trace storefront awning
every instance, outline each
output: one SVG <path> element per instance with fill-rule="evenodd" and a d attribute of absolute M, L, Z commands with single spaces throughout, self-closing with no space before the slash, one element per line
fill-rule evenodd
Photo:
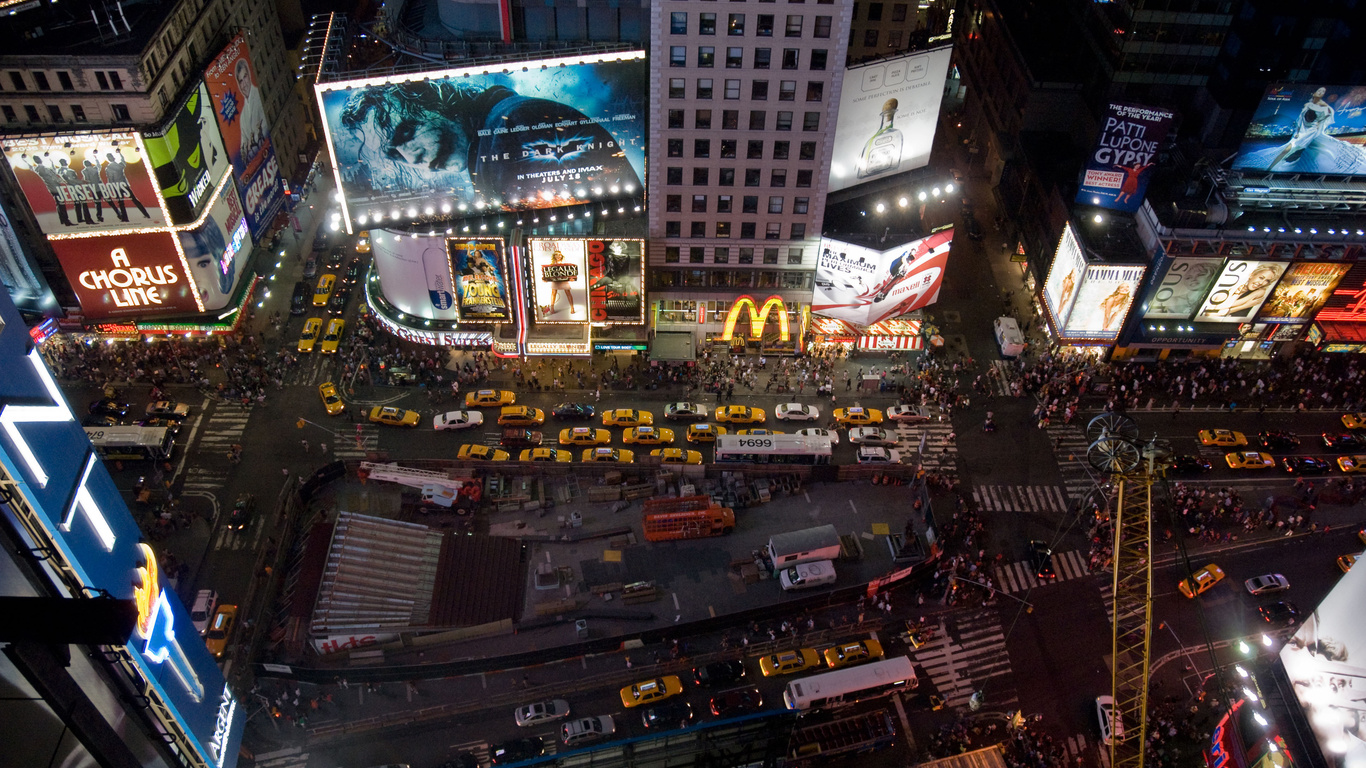
<path fill-rule="evenodd" d="M 923 350 L 923 339 L 918 336 L 860 336 L 857 345 L 859 349 L 892 351 L 893 350 Z"/>
<path fill-rule="evenodd" d="M 823 337 L 825 341 L 831 342 L 840 341 L 854 341 L 860 333 L 851 325 L 841 319 L 816 316 L 811 316 L 811 333 Z"/>
<path fill-rule="evenodd" d="M 657 332 L 653 340 L 650 344 L 649 359 L 653 361 L 692 361 L 696 359 L 693 333 Z"/>

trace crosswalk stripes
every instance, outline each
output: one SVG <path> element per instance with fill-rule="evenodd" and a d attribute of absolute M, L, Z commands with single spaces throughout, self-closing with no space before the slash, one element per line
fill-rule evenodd
<path fill-rule="evenodd" d="M 1087 454 L 1090 444 L 1081 426 L 1074 424 L 1059 423 L 1049 425 L 1046 430 L 1054 451 L 1059 470 L 1069 499 L 1074 500 L 1085 497 L 1097 483 L 1097 477 L 1087 460 Z"/>
<path fill-rule="evenodd" d="M 1110 762 L 1109 750 L 1099 743 L 1092 745 L 1084 735 L 1078 734 L 1069 737 L 1063 742 L 1065 750 L 1070 758 L 1069 762 L 1074 762 L 1085 765 L 1091 765 L 1090 757 L 1095 755 L 1101 768 L 1109 768 Z"/>
<path fill-rule="evenodd" d="M 994 569 L 995 577 L 1000 590 L 1007 593 L 1018 592 L 1052 583 L 1059 582 L 1091 575 L 1087 567 L 1087 560 L 1081 552 L 1077 550 L 1053 554 L 1053 567 L 1056 578 L 1046 580 L 1038 578 L 1032 564 L 1028 562 L 1018 562 L 1005 564 Z"/>
<path fill-rule="evenodd" d="M 229 472 L 221 462 L 212 466 L 190 466 L 185 470 L 183 488 L 189 490 L 217 491 L 223 488 L 227 480 Z"/>
<path fill-rule="evenodd" d="M 1013 374 L 1010 362 L 1003 360 L 994 360 L 993 365 L 993 373 L 986 378 L 992 395 L 1001 396 L 1012 396 L 1010 384 L 1013 379 Z"/>
<path fill-rule="evenodd" d="M 973 498 L 979 508 L 986 511 L 1067 513 L 1070 505 L 1066 490 L 1061 486 L 1005 485 L 985 485 L 975 487 L 972 492 Z"/>
<path fill-rule="evenodd" d="M 290 747 L 270 752 L 260 753 L 255 754 L 254 765 L 258 768 L 303 768 L 307 765 L 310 753 L 299 747 Z"/>
<path fill-rule="evenodd" d="M 932 681 L 938 694 L 949 707 L 967 706 L 974 691 L 985 690 L 987 699 L 993 708 L 1008 709 L 1018 703 L 1018 696 L 1010 680 L 1011 670 L 1004 634 L 998 613 L 994 610 L 979 610 L 940 616 L 939 626 L 931 640 L 911 652 L 915 661 Z"/>
<path fill-rule="evenodd" d="M 251 405 L 245 407 L 235 403 L 229 404 L 219 403 L 208 416 L 198 438 L 198 450 L 214 455 L 220 459 L 226 457 L 232 445 L 242 443 L 244 433 L 252 411 Z"/>
<path fill-rule="evenodd" d="M 952 424 L 947 421 L 941 422 L 930 422 L 919 424 L 896 423 L 892 428 L 898 439 L 897 449 L 905 458 L 914 454 L 918 463 L 925 471 L 953 476 L 957 475 L 957 459 L 958 451 L 956 440 L 949 439 L 954 432 Z M 920 453 L 922 438 L 924 443 L 924 453 Z"/>
<path fill-rule="evenodd" d="M 354 459 L 365 458 L 369 452 L 377 450 L 379 433 L 378 425 L 366 423 L 356 425 L 355 431 L 349 432 L 338 431 L 336 440 L 331 447 L 332 453 L 339 459 Z"/>

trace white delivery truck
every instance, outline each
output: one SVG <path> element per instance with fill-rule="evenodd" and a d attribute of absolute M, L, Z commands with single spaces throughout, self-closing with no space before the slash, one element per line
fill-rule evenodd
<path fill-rule="evenodd" d="M 824 560 L 814 562 L 800 563 L 789 567 L 782 570 L 779 577 L 781 587 L 787 591 L 810 588 L 834 583 L 836 579 L 835 569 L 832 561 Z"/>
<path fill-rule="evenodd" d="M 771 537 L 767 547 L 768 553 L 776 570 L 800 563 L 839 559 L 841 552 L 841 544 L 839 536 L 833 524 L 775 535 Z"/>
<path fill-rule="evenodd" d="M 998 317 L 994 322 L 994 333 L 1000 349 L 1001 355 L 1006 358 L 1015 358 L 1023 352 L 1026 346 L 1023 335 L 1015 319 L 1008 317 Z"/>

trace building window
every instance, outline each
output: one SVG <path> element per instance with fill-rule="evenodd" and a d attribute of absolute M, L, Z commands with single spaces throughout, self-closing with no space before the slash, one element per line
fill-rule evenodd
<path fill-rule="evenodd" d="M 59 71 L 57 74 L 59 84 L 63 91 L 74 91 L 74 86 L 70 74 L 64 71 Z"/>
<path fill-rule="evenodd" d="M 810 51 L 810 69 L 814 71 L 822 71 L 826 70 L 827 66 L 828 51 L 824 49 L 818 49 Z"/>
<path fill-rule="evenodd" d="M 731 234 L 731 222 L 727 221 L 723 222 L 716 222 L 715 229 L 715 236 L 718 238 L 730 238 Z"/>
<path fill-rule="evenodd" d="M 700 264 L 704 263 L 705 255 L 705 248 L 703 247 L 694 246 L 689 248 L 689 263 L 694 264 Z M 694 230 L 699 224 L 694 223 Z"/>
<path fill-rule="evenodd" d="M 823 101 L 823 83 L 816 81 L 809 81 L 806 96 L 806 102 L 819 102 Z"/>
<path fill-rule="evenodd" d="M 769 83 L 765 80 L 756 80 L 751 82 L 751 99 L 758 101 L 767 100 Z"/>
<path fill-rule="evenodd" d="M 808 169 L 804 170 L 798 170 L 795 186 L 799 188 L 808 188 L 812 186 L 813 171 Z"/>
<path fill-rule="evenodd" d="M 887 46 L 890 48 L 897 48 L 901 47 L 903 39 L 903 35 L 902 31 L 897 30 L 895 31 L 889 31 Z"/>
<path fill-rule="evenodd" d="M 675 221 L 665 221 L 666 231 L 666 237 L 673 238 L 677 238 L 681 237 L 681 222 Z"/>
<path fill-rule="evenodd" d="M 789 247 L 787 251 L 787 265 L 800 265 L 803 261 L 803 248 L 795 247 Z"/>
<path fill-rule="evenodd" d="M 743 239 L 755 239 L 756 235 L 756 222 L 742 222 L 740 238 Z M 752 263 L 743 261 L 743 253 L 744 249 L 741 250 L 741 263 Z"/>
<path fill-rule="evenodd" d="M 868 5 L 867 21 L 881 21 L 882 19 L 883 3 L 879 2 L 873 2 Z"/>
<path fill-rule="evenodd" d="M 803 131 L 811 132 L 820 130 L 820 112 L 804 112 Z"/>
<path fill-rule="evenodd" d="M 681 250 L 679 246 L 665 246 L 665 263 L 680 263 L 680 252 Z"/>
<path fill-rule="evenodd" d="M 671 78 L 669 81 L 669 89 L 668 98 L 675 99 L 680 99 L 685 98 L 686 80 L 682 78 Z"/>
<path fill-rule="evenodd" d="M 700 68 L 714 68 L 715 48 L 711 46 L 700 46 L 698 49 L 698 57 L 697 66 Z"/>
<path fill-rule="evenodd" d="M 31 73 L 39 91 L 49 91 L 51 90 L 48 79 L 45 73 L 40 71 L 35 71 Z"/>
<path fill-rule="evenodd" d="M 17 121 L 17 114 L 11 105 L 0 105 L 0 112 L 2 112 L 6 121 L 12 123 Z"/>
<path fill-rule="evenodd" d="M 779 248 L 775 247 L 767 247 L 763 249 L 762 264 L 778 264 Z M 779 226 L 776 224 L 769 224 L 770 233 L 773 228 Z M 777 235 L 770 235 L 770 239 L 776 239 Z"/>
<path fill-rule="evenodd" d="M 724 159 L 732 159 L 736 157 L 737 145 L 737 140 L 721 140 L 720 149 L 720 157 Z"/>
<path fill-rule="evenodd" d="M 871 28 L 866 30 L 865 29 L 864 42 L 864 46 L 872 48 L 877 46 L 879 35 L 879 30 L 875 28 Z"/>
<path fill-rule="evenodd" d="M 832 16 L 816 16 L 812 35 L 816 38 L 829 38 L 831 34 L 832 20 Z"/>
<path fill-rule="evenodd" d="M 670 67 L 686 67 L 686 46 L 670 46 Z"/>
<path fill-rule="evenodd" d="M 27 85 L 20 71 L 9 71 L 8 75 L 11 82 L 12 86 L 15 91 L 24 91 L 28 90 Z"/>
<path fill-rule="evenodd" d="M 693 168 L 693 180 L 692 182 L 694 186 L 704 186 L 708 184 L 709 169 L 704 167 L 702 168 Z"/>
<path fill-rule="evenodd" d="M 795 240 L 805 239 L 806 223 L 792 223 L 790 229 L 790 239 Z M 794 263 L 790 260 L 789 258 L 789 263 Z M 795 263 L 801 263 L 799 261 Z"/>
<path fill-rule="evenodd" d="M 695 128 L 701 130 L 711 129 L 712 113 L 711 109 L 700 109 L 695 111 Z"/>
<path fill-rule="evenodd" d="M 795 101 L 796 81 L 785 81 L 780 81 L 779 101 Z"/>
<path fill-rule="evenodd" d="M 718 195 L 717 213 L 732 213 L 733 198 L 731 195 Z"/>
<path fill-rule="evenodd" d="M 747 143 L 747 159 L 762 159 L 763 155 L 763 146 L 764 142 L 761 140 L 749 140 Z"/>
<path fill-rule="evenodd" d="M 799 68 L 799 49 L 783 49 L 782 68 L 786 70 L 795 70 Z"/>
<path fill-rule="evenodd" d="M 682 185 L 683 169 L 680 167 L 668 167 L 666 170 L 666 184 L 671 185 Z"/>
<path fill-rule="evenodd" d="M 727 51 L 726 68 L 743 68 L 743 48 L 737 47 L 728 47 Z"/>
<path fill-rule="evenodd" d="M 82 105 L 76 104 L 72 104 L 71 107 L 72 114 L 74 122 L 82 123 L 86 122 L 87 119 Z"/>
<path fill-rule="evenodd" d="M 801 37 L 804 18 L 803 16 L 794 14 L 795 15 L 788 15 L 786 21 L 785 36 L 790 38 L 797 37 Z"/>
<path fill-rule="evenodd" d="M 681 195 L 675 194 L 666 195 L 666 212 L 681 212 Z"/>
<path fill-rule="evenodd" d="M 781 239 L 781 222 L 767 222 L 766 229 L 765 239 Z M 776 249 L 771 249 L 775 251 L 774 261 L 768 261 L 768 249 L 765 249 L 765 263 L 777 263 L 776 258 Z"/>
<path fill-rule="evenodd" d="M 765 70 L 770 69 L 771 61 L 771 49 L 767 48 L 756 48 L 754 54 L 754 69 L 760 69 Z"/>
<path fill-rule="evenodd" d="M 706 222 L 702 221 L 695 221 L 690 223 L 690 237 L 695 238 L 702 238 L 706 237 Z"/>
<path fill-rule="evenodd" d="M 734 130 L 738 129 L 738 110 L 723 110 L 722 130 Z"/>
<path fill-rule="evenodd" d="M 774 141 L 773 158 L 776 159 L 786 160 L 789 156 L 790 142 L 786 141 Z"/>
<path fill-rule="evenodd" d="M 667 156 L 672 158 L 683 157 L 683 139 L 679 138 L 671 138 L 667 140 Z"/>
<path fill-rule="evenodd" d="M 61 109 L 59 105 L 46 105 L 52 122 L 57 123 L 63 122 L 63 117 Z"/>
<path fill-rule="evenodd" d="M 790 131 L 792 125 L 793 113 L 780 111 L 777 114 L 776 130 L 781 131 Z"/>
<path fill-rule="evenodd" d="M 713 80 L 710 78 L 700 78 L 697 80 L 696 99 L 708 100 L 712 98 L 713 90 Z"/>
<path fill-rule="evenodd" d="M 718 186 L 728 186 L 726 187 L 734 186 L 735 176 L 735 168 L 721 168 L 719 171 L 719 175 Z"/>
<path fill-rule="evenodd" d="M 899 3 L 893 5 L 892 22 L 905 22 L 907 15 L 908 5 Z"/>
<path fill-rule="evenodd" d="M 694 139 L 694 158 L 710 158 L 710 139 Z"/>
<path fill-rule="evenodd" d="M 758 196 L 747 196 L 749 195 L 743 197 L 742 204 L 743 207 L 742 212 L 746 214 L 757 214 L 758 210 Z"/>
<path fill-rule="evenodd" d="M 684 287 L 705 287 L 706 281 L 706 272 L 702 270 L 690 270 L 683 273 L 683 280 Z"/>
<path fill-rule="evenodd" d="M 684 128 L 684 110 L 678 109 L 670 109 L 668 112 L 668 128 L 673 129 L 680 129 Z"/>
<path fill-rule="evenodd" d="M 784 198 L 781 196 L 770 196 L 768 202 L 768 213 L 773 214 L 782 214 L 784 206 Z"/>
<path fill-rule="evenodd" d="M 693 195 L 692 202 L 692 212 L 697 213 L 703 213 L 707 212 L 707 195 Z"/>
<path fill-rule="evenodd" d="M 814 160 L 816 153 L 816 142 L 801 142 L 799 145 L 799 160 Z"/>
<path fill-rule="evenodd" d="M 738 249 L 738 262 L 741 264 L 752 264 L 754 249 L 751 247 L 742 247 Z"/>
<path fill-rule="evenodd" d="M 680 35 L 686 35 L 688 30 L 687 16 L 687 12 L 671 12 L 671 34 Z"/>
<path fill-rule="evenodd" d="M 805 290 L 810 288 L 809 272 L 792 270 L 793 271 L 784 271 L 781 276 L 781 287 L 785 289 L 794 290 Z"/>
<path fill-rule="evenodd" d="M 123 85 L 120 75 L 115 71 L 95 71 L 97 83 L 101 90 L 123 90 Z"/>
<path fill-rule="evenodd" d="M 756 35 L 760 37 L 771 37 L 773 33 L 774 23 L 774 16 L 762 14 L 758 16 L 757 22 Z"/>
<path fill-rule="evenodd" d="M 38 123 L 42 121 L 35 105 L 24 105 L 25 112 L 29 123 Z"/>
<path fill-rule="evenodd" d="M 745 14 L 731 14 L 728 19 L 728 34 L 734 36 L 743 36 L 745 33 Z"/>
<path fill-rule="evenodd" d="M 740 96 L 741 81 L 738 79 L 726 79 L 724 82 L 724 98 L 728 100 L 738 100 Z"/>
<path fill-rule="evenodd" d="M 720 264 L 725 264 L 729 263 L 730 247 L 714 247 L 713 263 Z M 727 237 L 729 237 L 729 223 L 726 223 L 727 231 Z M 721 225 L 718 222 L 718 232 Z"/>
<path fill-rule="evenodd" d="M 756 187 L 760 186 L 761 176 L 761 169 L 746 169 L 745 174 L 745 187 Z"/>
<path fill-rule="evenodd" d="M 805 197 L 795 197 L 792 210 L 794 214 L 804 214 L 808 213 L 809 205 L 809 198 Z"/>
<path fill-rule="evenodd" d="M 749 114 L 749 130 L 764 130 L 766 121 L 766 112 L 762 110 L 752 110 Z"/>
<path fill-rule="evenodd" d="M 771 171 L 771 187 L 785 187 L 787 173 L 786 169 L 775 169 Z"/>
<path fill-rule="evenodd" d="M 715 35 L 716 23 L 716 13 L 701 13 L 699 16 L 699 27 L 698 31 L 700 35 Z"/>

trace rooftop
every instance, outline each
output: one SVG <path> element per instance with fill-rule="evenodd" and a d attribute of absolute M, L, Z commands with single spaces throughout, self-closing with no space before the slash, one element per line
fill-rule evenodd
<path fill-rule="evenodd" d="M 177 0 L 116 0 L 112 3 L 75 2 L 55 3 L 38 0 L 36 7 L 0 18 L 0 43 L 9 56 L 52 56 L 69 55 L 96 56 L 129 56 L 141 53 L 177 3 Z"/>

